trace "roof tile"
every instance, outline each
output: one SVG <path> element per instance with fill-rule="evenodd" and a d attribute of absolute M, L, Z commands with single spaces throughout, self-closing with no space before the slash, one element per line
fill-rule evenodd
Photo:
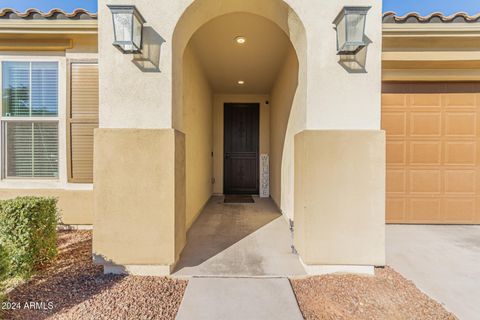
<path fill-rule="evenodd" d="M 51 10 L 47 12 L 44 12 L 34 8 L 29 9 L 24 12 L 20 12 L 14 9 L 10 8 L 0 9 L 0 19 L 20 19 L 35 20 L 39 19 L 60 20 L 80 20 L 97 19 L 97 13 L 92 13 L 84 9 L 79 8 L 70 13 L 68 13 L 60 9 L 56 8 Z"/>
<path fill-rule="evenodd" d="M 409 13 L 403 16 L 399 16 L 394 12 L 387 12 L 383 14 L 383 22 L 386 23 L 480 23 L 480 13 L 476 15 L 468 15 L 467 13 L 461 12 L 448 16 L 444 15 L 443 13 L 437 12 L 431 14 L 426 16 L 423 16 L 418 13 L 414 12 Z"/>

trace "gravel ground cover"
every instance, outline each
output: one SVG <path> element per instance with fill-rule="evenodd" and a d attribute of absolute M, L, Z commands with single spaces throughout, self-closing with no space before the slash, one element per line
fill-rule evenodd
<path fill-rule="evenodd" d="M 101 267 L 93 265 L 91 257 L 91 231 L 69 231 L 60 233 L 58 242 L 59 250 L 59 256 L 55 262 L 40 272 L 28 282 L 17 287 L 8 294 L 7 301 L 3 303 L 2 308 L 7 310 L 0 311 L 0 319 L 82 319 L 174 319 L 177 312 L 187 285 L 187 281 L 158 277 L 143 277 L 116 275 L 103 275 Z"/>
<path fill-rule="evenodd" d="M 417 288 L 412 282 L 407 280 L 390 267 L 375 269 L 375 276 L 341 275 L 329 275 L 290 280 L 304 318 L 308 320 L 313 319 L 380 319 L 384 320 L 391 319 L 425 319 L 444 320 L 457 319 L 453 314 L 448 312 L 437 302 L 431 299 Z"/>

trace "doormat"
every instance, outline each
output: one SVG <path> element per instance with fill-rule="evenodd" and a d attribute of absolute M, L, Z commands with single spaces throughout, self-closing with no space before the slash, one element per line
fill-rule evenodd
<path fill-rule="evenodd" d="M 225 195 L 224 203 L 253 203 L 255 202 L 251 195 Z"/>

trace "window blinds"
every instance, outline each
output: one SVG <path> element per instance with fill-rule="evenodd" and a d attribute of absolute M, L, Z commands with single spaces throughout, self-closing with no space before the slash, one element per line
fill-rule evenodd
<path fill-rule="evenodd" d="M 58 122 L 51 122 L 9 121 L 5 123 L 6 139 L 6 153 L 7 177 L 36 177 L 53 178 L 58 176 Z"/>
<path fill-rule="evenodd" d="M 5 62 L 2 64 L 3 76 L 2 82 L 3 84 L 2 92 L 3 102 L 3 116 L 30 116 L 30 62 Z"/>
<path fill-rule="evenodd" d="M 15 62 L 2 62 L 2 117 L 5 166 L 4 170 L 6 177 L 19 178 L 35 177 L 44 178 L 54 178 L 58 177 L 58 71 L 58 62 L 31 62 L 15 61 Z"/>
<path fill-rule="evenodd" d="M 58 115 L 58 77 L 57 62 L 32 62 L 31 73 L 31 116 L 54 117 Z"/>
<path fill-rule="evenodd" d="M 58 66 L 57 62 L 3 62 L 3 116 L 10 117 L 56 117 L 58 114 Z"/>

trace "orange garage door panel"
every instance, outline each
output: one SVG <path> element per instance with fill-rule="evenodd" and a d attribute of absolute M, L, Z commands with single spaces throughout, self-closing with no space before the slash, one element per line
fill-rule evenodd
<path fill-rule="evenodd" d="M 382 98 L 382 128 L 387 132 L 387 193 L 386 218 L 388 223 L 476 224 L 480 222 L 480 83 L 384 83 Z"/>

